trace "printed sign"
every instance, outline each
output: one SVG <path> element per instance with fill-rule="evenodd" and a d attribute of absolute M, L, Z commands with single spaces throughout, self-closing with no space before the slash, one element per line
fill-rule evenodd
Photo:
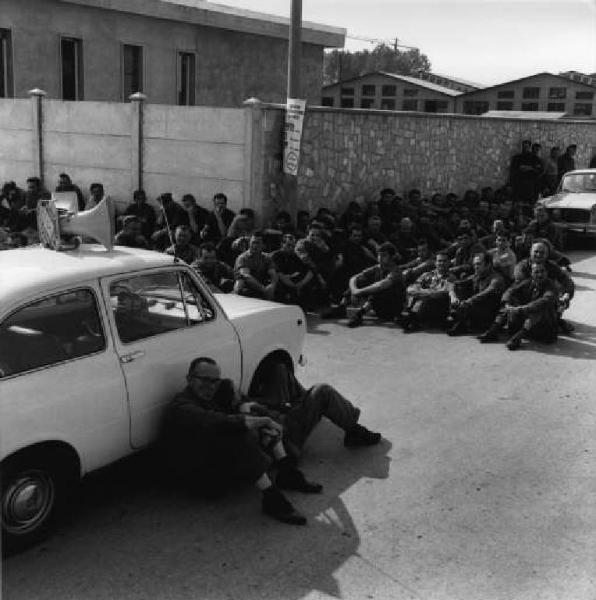
<path fill-rule="evenodd" d="M 37 220 L 40 243 L 44 246 L 53 249 L 59 249 L 61 242 L 58 211 L 53 200 L 40 200 L 37 209 Z"/>
<path fill-rule="evenodd" d="M 306 100 L 288 98 L 287 102 L 284 135 L 284 149 L 283 172 L 297 177 L 298 172 L 300 153 L 300 147 L 303 123 L 306 105 Z"/>

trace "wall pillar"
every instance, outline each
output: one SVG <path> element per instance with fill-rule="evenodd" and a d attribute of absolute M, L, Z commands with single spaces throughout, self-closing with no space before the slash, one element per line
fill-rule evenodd
<path fill-rule="evenodd" d="M 132 105 L 131 132 L 131 172 L 132 190 L 143 189 L 143 130 L 144 104 L 147 99 L 147 96 L 139 92 L 130 95 L 129 99 Z"/>
<path fill-rule="evenodd" d="M 262 142 L 263 138 L 262 125 L 263 113 L 261 101 L 256 98 L 250 98 L 243 102 L 245 109 L 245 138 L 244 161 L 244 200 L 243 205 L 253 209 L 258 218 L 262 219 L 266 213 L 263 190 L 263 153 Z"/>
<path fill-rule="evenodd" d="M 34 173 L 41 181 L 43 188 L 44 180 L 44 157 L 43 134 L 43 98 L 47 96 L 46 91 L 36 88 L 29 91 L 28 93 L 31 98 L 32 114 L 32 133 L 33 165 Z"/>

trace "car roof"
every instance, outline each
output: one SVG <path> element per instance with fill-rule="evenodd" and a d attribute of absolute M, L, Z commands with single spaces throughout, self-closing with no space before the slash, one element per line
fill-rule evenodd
<path fill-rule="evenodd" d="M 564 174 L 565 176 L 575 174 L 596 174 L 596 168 L 585 168 L 583 169 L 578 169 L 571 171 L 569 171 Z"/>
<path fill-rule="evenodd" d="M 0 251 L 0 308 L 6 304 L 11 305 L 14 301 L 66 285 L 71 285 L 97 278 L 122 273 L 161 266 L 174 264 L 174 257 L 166 254 L 153 251 L 117 246 L 108 252 L 102 245 L 84 244 L 75 250 L 56 251 L 39 246 L 32 246 L 16 249 Z"/>

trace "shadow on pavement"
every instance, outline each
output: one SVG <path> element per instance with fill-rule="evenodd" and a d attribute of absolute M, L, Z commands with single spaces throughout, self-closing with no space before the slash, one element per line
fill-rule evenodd
<path fill-rule="evenodd" d="M 557 341 L 553 344 L 546 345 L 533 342 L 527 348 L 542 353 L 579 359 L 587 359 L 592 360 L 596 359 L 596 327 L 578 323 L 573 323 L 575 330 L 571 335 L 560 335 Z"/>
<path fill-rule="evenodd" d="M 12 568 L 30 579 L 29 590 L 36 589 L 36 598 L 51 598 L 56 588 L 71 589 L 77 598 L 150 597 L 181 600 L 201 598 L 270 598 L 299 599 L 315 590 L 340 599 L 341 591 L 334 573 L 352 557 L 357 557 L 361 538 L 356 525 L 341 496 L 360 481 L 364 487 L 389 476 L 391 442 L 384 440 L 376 447 L 348 451 L 341 444 L 343 433 L 326 421 L 314 433 L 315 440 L 308 443 L 301 465 L 308 477 L 324 484 L 323 494 L 310 496 L 288 491 L 288 496 L 309 519 L 307 527 L 284 526 L 260 513 L 260 495 L 252 487 L 210 502 L 165 483 L 155 470 L 155 458 L 152 452 L 140 453 L 88 477 L 81 486 L 74 512 L 58 526 L 56 533 L 43 544 L 8 560 L 5 566 L 5 583 L 10 586 Z M 370 487 L 360 488 L 358 493 L 369 493 Z"/>

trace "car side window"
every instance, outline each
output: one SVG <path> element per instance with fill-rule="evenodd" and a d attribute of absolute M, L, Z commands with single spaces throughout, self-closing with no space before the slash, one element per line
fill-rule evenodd
<path fill-rule="evenodd" d="M 120 279 L 110 284 L 110 300 L 119 337 L 123 343 L 128 343 L 188 327 L 214 318 L 214 311 L 189 279 L 187 274 L 181 271 L 164 271 Z"/>
<path fill-rule="evenodd" d="M 104 350 L 106 346 L 104 333 L 94 293 L 88 289 L 77 289 L 45 298 L 27 305 L 14 312 L 0 324 L 0 378 L 55 364 L 64 361 L 78 358 Z"/>

